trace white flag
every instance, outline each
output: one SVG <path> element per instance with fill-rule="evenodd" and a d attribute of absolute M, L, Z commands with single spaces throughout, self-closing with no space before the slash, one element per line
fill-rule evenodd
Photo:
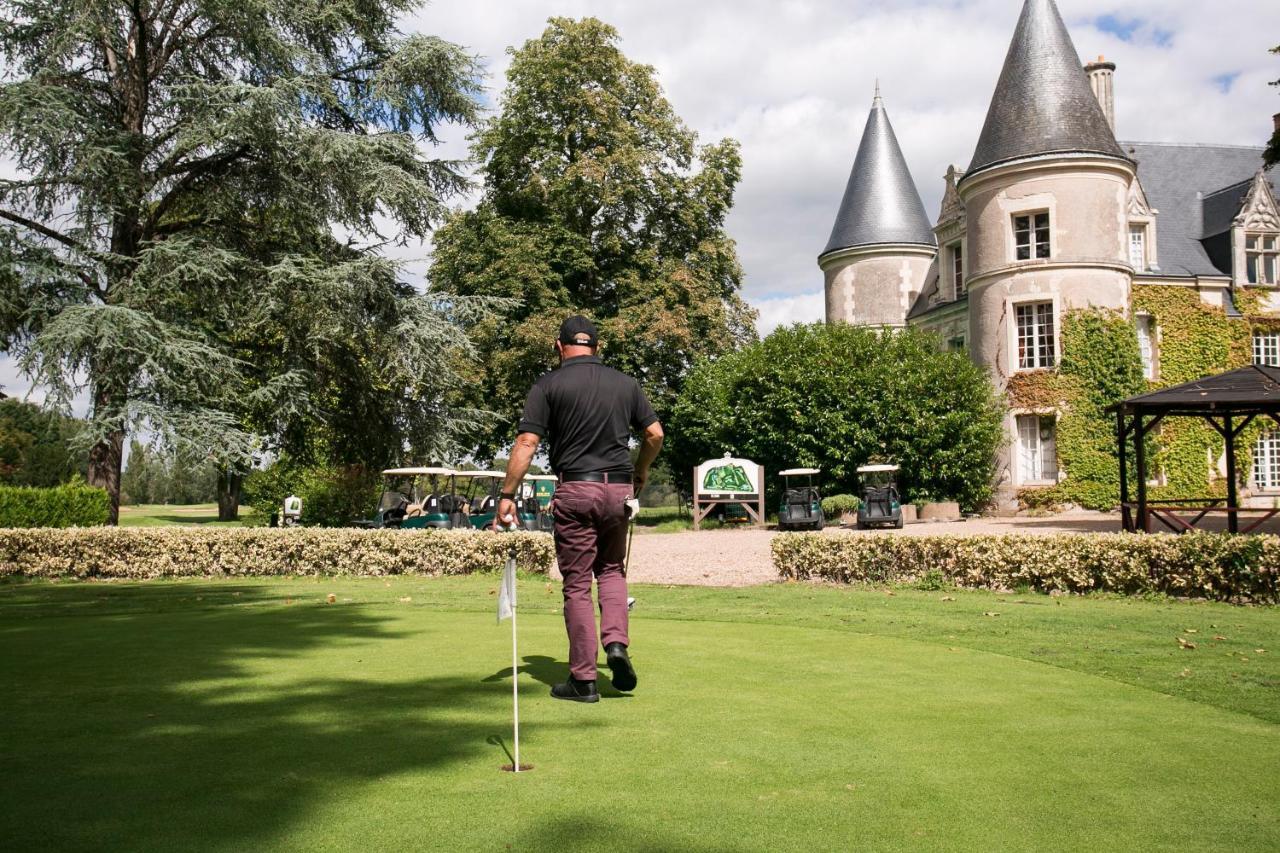
<path fill-rule="evenodd" d="M 504 570 L 498 596 L 497 621 L 499 625 L 503 619 L 512 617 L 516 601 L 515 576 L 515 557 L 509 557 Z"/>

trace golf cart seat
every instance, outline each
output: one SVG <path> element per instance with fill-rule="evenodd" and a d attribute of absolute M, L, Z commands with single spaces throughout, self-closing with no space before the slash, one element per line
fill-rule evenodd
<path fill-rule="evenodd" d="M 786 489 L 786 503 L 789 505 L 795 505 L 806 506 L 817 500 L 817 490 L 809 487 Z"/>
<path fill-rule="evenodd" d="M 414 518 L 422 516 L 424 513 L 424 506 L 420 503 L 411 503 L 406 507 L 405 518 Z"/>

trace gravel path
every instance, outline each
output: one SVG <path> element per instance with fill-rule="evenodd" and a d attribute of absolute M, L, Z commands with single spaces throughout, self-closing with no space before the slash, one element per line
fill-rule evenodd
<path fill-rule="evenodd" d="M 777 577 L 770 558 L 770 544 L 773 537 L 780 534 L 772 530 L 743 528 L 739 529 L 670 533 L 637 532 L 634 538 L 628 577 L 634 583 L 672 584 L 735 587 L 775 582 Z M 965 535 L 1010 533 L 1046 535 L 1067 532 L 1113 532 L 1119 530 L 1119 517 L 1114 514 L 1079 512 L 1039 518 L 985 518 L 949 523 L 911 523 L 901 531 L 859 531 L 828 528 L 823 534 L 832 536 Z M 553 577 L 559 580 L 559 573 L 553 570 Z"/>

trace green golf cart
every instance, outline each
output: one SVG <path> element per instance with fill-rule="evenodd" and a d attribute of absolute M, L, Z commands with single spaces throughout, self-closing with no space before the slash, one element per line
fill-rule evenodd
<path fill-rule="evenodd" d="M 530 488 L 530 497 L 534 503 L 535 523 L 530 529 L 546 532 L 553 532 L 554 522 L 550 507 L 558 479 L 554 474 L 531 474 L 524 477 L 525 482 Z"/>
<path fill-rule="evenodd" d="M 778 530 L 801 530 L 806 529 L 821 530 L 825 521 L 818 488 L 814 484 L 814 477 L 820 473 L 818 468 L 794 468 L 778 472 L 783 479 L 783 490 L 778 512 Z"/>
<path fill-rule="evenodd" d="M 861 502 L 857 514 L 857 529 L 864 529 L 875 527 L 892 527 L 898 529 L 903 528 L 903 519 L 899 494 L 895 477 L 900 467 L 896 465 L 878 464 L 862 466 L 856 469 L 862 484 Z"/>
<path fill-rule="evenodd" d="M 506 474 L 500 471 L 457 471 L 456 476 L 466 487 L 466 502 L 469 509 L 468 520 L 473 528 L 481 530 L 493 530 L 501 488 Z M 534 498 L 534 485 L 526 480 L 522 485 L 516 499 L 520 528 L 527 530 L 538 530 L 539 516 L 538 504 Z"/>
<path fill-rule="evenodd" d="M 452 469 L 440 467 L 410 467 L 383 470 L 384 487 L 372 518 L 355 522 L 356 526 L 368 528 L 419 529 L 450 529 L 466 523 L 465 506 L 455 490 L 457 473 Z"/>

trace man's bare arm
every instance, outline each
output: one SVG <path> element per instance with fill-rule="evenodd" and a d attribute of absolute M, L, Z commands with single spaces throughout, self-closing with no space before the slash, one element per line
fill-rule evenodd
<path fill-rule="evenodd" d="M 502 494 L 517 494 L 522 481 L 540 444 L 540 438 L 536 433 L 524 432 L 517 436 L 511 452 L 502 489 Z M 514 521 L 516 510 L 514 501 L 507 499 L 501 499 L 497 509 L 497 516 L 500 522 L 508 524 Z"/>
<path fill-rule="evenodd" d="M 636 463 L 633 481 L 634 492 L 637 496 L 643 489 L 647 480 L 650 466 L 659 454 L 664 442 L 664 432 L 660 423 L 655 421 L 645 429 Z"/>

